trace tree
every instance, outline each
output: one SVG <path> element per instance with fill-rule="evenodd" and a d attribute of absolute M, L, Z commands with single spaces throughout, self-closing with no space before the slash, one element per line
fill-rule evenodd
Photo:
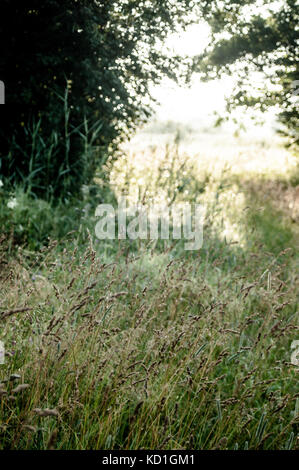
<path fill-rule="evenodd" d="M 176 80 L 184 75 L 185 69 L 181 58 L 162 51 L 161 44 L 168 33 L 184 28 L 193 20 L 197 2 L 190 0 L 66 0 L 62 2 L 55 0 L 21 2 L 1 0 L 0 52 L 0 78 L 6 85 L 6 106 L 1 108 L 0 149 L 1 174 L 10 178 L 14 183 L 30 175 L 30 189 L 42 196 L 51 194 L 55 196 L 75 194 L 91 177 L 96 165 L 100 164 L 110 145 L 117 143 L 148 118 L 151 111 L 150 83 L 159 83 L 164 74 Z M 86 154 L 84 148 L 90 139 L 99 151 Z"/>
<path fill-rule="evenodd" d="M 267 1 L 237 1 L 223 0 L 219 1 L 206 2 L 204 10 L 204 17 L 210 24 L 212 33 L 210 43 L 203 54 L 194 58 L 193 69 L 201 74 L 202 78 L 206 80 L 226 74 L 234 74 L 238 79 L 235 91 L 228 101 L 227 108 L 228 114 L 234 107 L 241 106 L 248 109 L 264 111 L 272 107 L 279 110 L 279 118 L 281 125 L 280 132 L 288 137 L 289 145 L 298 146 L 299 140 L 298 92 L 299 88 L 298 46 L 299 34 L 298 26 L 299 14 L 299 7 L 296 0 Z M 263 76 L 263 83 L 254 84 L 252 74 L 257 72 Z"/>

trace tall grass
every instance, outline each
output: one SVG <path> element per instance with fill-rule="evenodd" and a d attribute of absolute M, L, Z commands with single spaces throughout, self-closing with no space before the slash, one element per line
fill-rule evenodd
<path fill-rule="evenodd" d="M 11 138 L 10 149 L 7 155 L 0 157 L 0 171 L 5 177 L 5 184 L 13 189 L 17 186 L 21 187 L 25 193 L 36 198 L 41 198 L 52 204 L 62 201 L 66 203 L 79 196 L 82 184 L 90 183 L 95 173 L 96 168 L 104 164 L 107 158 L 107 148 L 98 144 L 101 139 L 102 121 L 98 120 L 91 125 L 86 118 L 79 124 L 73 117 L 74 112 L 69 105 L 68 96 L 69 92 L 67 88 L 63 97 L 56 93 L 58 102 L 62 111 L 60 121 L 55 122 L 55 112 L 53 111 L 54 120 L 50 128 L 45 116 L 39 116 L 25 123 L 20 123 L 20 130 Z"/>
<path fill-rule="evenodd" d="M 140 197 L 145 201 L 156 194 L 168 198 L 175 191 L 167 192 L 167 180 L 175 187 L 188 177 L 183 192 L 177 191 L 177 198 L 189 188 L 188 199 L 206 203 L 208 208 L 204 233 L 204 245 L 200 251 L 186 253 L 181 242 L 164 241 L 154 246 L 148 240 L 133 246 L 128 240 L 103 242 L 95 240 L 91 231 L 92 223 L 89 218 L 81 227 L 80 233 L 69 234 L 63 241 L 53 241 L 39 251 L 20 247 L 13 257 L 6 252 L 9 239 L 1 237 L 0 315 L 1 336 L 6 348 L 6 363 L 0 367 L 0 448 L 8 449 L 298 449 L 297 433 L 299 416 L 298 368 L 291 360 L 291 343 L 298 338 L 298 283 L 297 230 L 287 212 L 276 208 L 270 195 L 263 193 L 263 185 L 246 185 L 243 180 L 231 176 L 227 169 L 218 180 L 203 172 L 200 177 L 187 159 L 182 172 L 176 151 L 168 151 L 163 166 L 169 173 L 167 179 L 154 172 L 147 194 Z M 125 188 L 129 194 L 136 195 L 131 179 Z"/>

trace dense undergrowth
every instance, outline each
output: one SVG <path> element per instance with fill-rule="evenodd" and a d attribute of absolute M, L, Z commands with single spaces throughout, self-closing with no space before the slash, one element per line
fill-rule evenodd
<path fill-rule="evenodd" d="M 14 195 L 16 204 L 8 208 L 16 230 L 19 223 L 27 227 L 23 245 L 18 245 L 13 231 L 5 230 L 1 240 L 0 316 L 1 336 L 6 348 L 6 363 L 0 366 L 0 448 L 6 449 L 296 449 L 299 414 L 298 368 L 292 359 L 292 342 L 298 339 L 298 232 L 293 213 L 289 214 L 283 205 L 283 192 L 292 186 L 286 178 L 283 183 L 275 180 L 232 175 L 227 171 L 216 178 L 205 172 L 198 176 L 193 166 L 186 163 L 183 169 L 167 157 L 163 164 L 168 172 L 168 178 L 151 176 L 147 194 L 133 193 L 144 200 L 160 190 L 161 198 L 172 194 L 207 205 L 203 247 L 197 251 L 184 251 L 183 241 L 99 241 L 94 236 L 93 202 L 84 196 L 78 208 L 81 217 L 75 217 L 75 208 L 40 206 L 41 202 L 24 195 Z M 45 227 L 37 246 L 36 239 L 43 215 Z M 48 234 L 62 237 L 46 243 Z M 275 191 L 263 191 L 267 182 Z M 28 217 L 13 211 L 27 210 Z M 34 214 L 38 214 L 35 228 L 32 221 Z M 275 193 L 282 205 L 275 204 Z M 2 208 L 2 221 L 7 219 Z"/>

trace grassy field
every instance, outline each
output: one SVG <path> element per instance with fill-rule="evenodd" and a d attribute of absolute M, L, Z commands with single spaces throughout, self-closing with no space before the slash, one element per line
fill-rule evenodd
<path fill-rule="evenodd" d="M 0 449 L 298 449 L 299 396 L 298 385 L 298 368 L 292 359 L 292 342 L 298 339 L 298 232 L 299 210 L 298 175 L 294 158 L 276 143 L 249 142 L 244 139 L 222 142 L 212 135 L 199 142 L 179 139 L 165 146 L 168 136 L 150 142 L 142 135 L 126 149 L 111 171 L 111 185 L 116 197 L 125 192 L 131 201 L 170 203 L 184 201 L 202 203 L 206 208 L 203 247 L 196 251 L 184 251 L 183 241 L 98 241 L 94 235 L 95 220 L 90 193 L 86 187 L 83 214 L 76 224 L 75 212 L 68 211 L 76 231 L 59 240 L 53 240 L 38 251 L 26 246 L 14 247 L 13 234 L 1 237 L 0 319 L 1 323 L 0 338 L 6 345 L 6 363 L 0 366 Z M 8 219 L 19 230 L 22 205 L 26 205 L 28 217 L 23 223 L 25 229 L 34 211 L 52 218 L 48 224 L 68 215 L 59 208 L 51 216 L 49 208 L 35 200 L 32 210 L 24 195 L 18 193 Z M 37 219 L 35 229 L 30 224 L 30 230 L 42 230 Z M 60 223 L 71 227 L 72 223 L 62 218 Z"/>

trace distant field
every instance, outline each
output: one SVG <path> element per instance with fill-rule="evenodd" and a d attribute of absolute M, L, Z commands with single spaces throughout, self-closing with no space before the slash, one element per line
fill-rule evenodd
<path fill-rule="evenodd" d="M 256 134 L 252 131 L 242 131 L 238 137 L 234 136 L 231 131 L 216 128 L 206 129 L 195 129 L 190 126 L 171 123 L 154 123 L 138 133 L 126 147 L 129 155 L 133 155 L 137 163 L 140 159 L 153 162 L 151 153 L 154 149 L 158 149 L 158 154 L 162 155 L 166 144 L 173 141 L 178 131 L 180 136 L 180 150 L 181 154 L 195 159 L 199 168 L 207 169 L 214 172 L 228 166 L 232 173 L 250 172 L 256 174 L 263 174 L 281 176 L 293 172 L 299 159 L 283 147 L 283 139 L 275 135 L 265 131 L 265 136 L 261 131 Z"/>

